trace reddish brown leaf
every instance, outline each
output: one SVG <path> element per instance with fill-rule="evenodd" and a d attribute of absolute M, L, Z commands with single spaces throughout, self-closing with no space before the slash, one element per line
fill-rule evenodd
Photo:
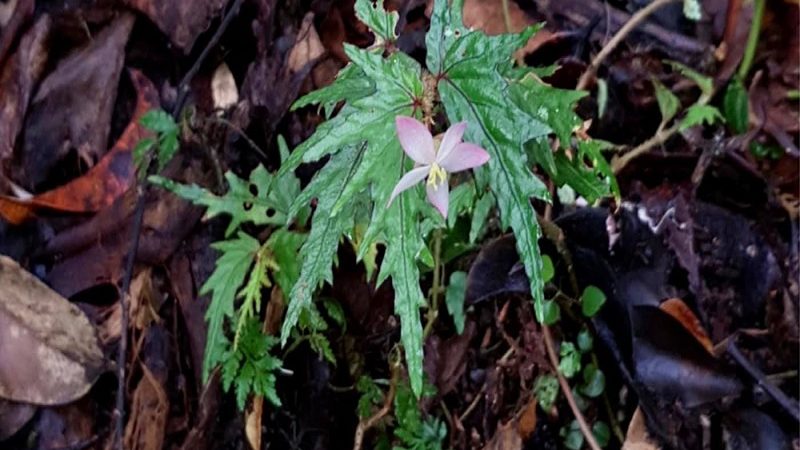
<path fill-rule="evenodd" d="M 152 134 L 139 124 L 139 118 L 150 109 L 158 106 L 158 96 L 154 86 L 141 72 L 131 69 L 130 75 L 137 92 L 137 103 L 131 122 L 113 147 L 96 166 L 92 167 L 86 174 L 57 188 L 38 195 L 28 200 L 22 200 L 4 196 L 0 198 L 0 215 L 9 222 L 18 224 L 32 217 L 37 209 L 43 208 L 66 212 L 82 213 L 95 212 L 109 206 L 127 191 L 135 177 L 135 173 L 132 160 L 132 151 L 139 141 Z"/>
<path fill-rule="evenodd" d="M 697 339 L 697 340 L 709 354 L 713 354 L 713 345 L 704 328 L 700 321 L 688 306 L 680 298 L 670 298 L 660 304 L 660 309 L 668 314 L 676 320 L 693 336 Z"/>

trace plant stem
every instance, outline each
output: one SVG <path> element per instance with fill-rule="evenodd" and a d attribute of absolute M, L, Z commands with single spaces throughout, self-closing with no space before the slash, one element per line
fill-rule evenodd
<path fill-rule="evenodd" d="M 578 407 L 573 395 L 570 387 L 566 380 L 559 370 L 559 361 L 555 349 L 550 329 L 547 325 L 542 324 L 542 327 L 546 350 L 559 382 L 562 391 L 573 413 L 581 431 L 589 447 L 593 450 L 602 450 L 597 442 L 582 413 Z"/>
<path fill-rule="evenodd" d="M 581 77 L 576 87 L 576 90 L 582 90 L 587 87 L 591 78 L 596 72 L 599 67 L 608 56 L 624 39 L 629 34 L 649 16 L 655 11 L 668 4 L 679 1 L 677 0 L 655 0 L 647 6 L 635 13 L 625 25 L 620 28 L 617 32 L 600 51 L 594 58 Z"/>
<path fill-rule="evenodd" d="M 433 283 L 430 292 L 430 297 L 431 301 L 429 307 L 426 317 L 426 324 L 423 336 L 426 337 L 430 335 L 434 324 L 438 317 L 439 301 L 439 294 L 442 289 L 443 267 L 441 261 L 441 249 L 442 233 L 441 229 L 434 230 L 434 239 L 433 244 L 434 248 L 433 255 L 434 260 L 433 277 Z"/>
<path fill-rule="evenodd" d="M 504 23 L 507 34 L 512 32 L 510 13 L 509 6 L 509 0 L 501 0 Z"/>
<path fill-rule="evenodd" d="M 363 444 L 363 440 L 366 433 L 369 429 L 373 427 L 391 411 L 392 405 L 394 398 L 400 371 L 399 369 L 400 365 L 392 363 L 392 375 L 390 385 L 383 406 L 374 414 L 367 419 L 363 419 L 359 422 L 355 433 L 353 450 L 360 450 Z"/>
<path fill-rule="evenodd" d="M 630 161 L 654 147 L 662 144 L 665 142 L 677 132 L 679 127 L 679 122 L 677 122 L 671 127 L 660 131 L 647 140 L 628 152 L 619 156 L 614 157 L 611 163 L 612 169 L 615 174 L 619 173 Z"/>
<path fill-rule="evenodd" d="M 743 59 L 739 68 L 738 75 L 742 81 L 744 80 L 751 67 L 754 58 L 760 32 L 762 20 L 766 2 L 765 0 L 755 0 L 754 11 L 744 54 Z"/>

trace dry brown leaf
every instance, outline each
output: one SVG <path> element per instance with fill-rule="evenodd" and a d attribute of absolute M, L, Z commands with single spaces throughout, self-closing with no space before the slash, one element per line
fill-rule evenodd
<path fill-rule="evenodd" d="M 537 423 L 537 401 L 536 397 L 531 397 L 521 414 L 519 418 L 519 433 L 522 439 L 525 441 L 533 435 L 536 429 Z"/>
<path fill-rule="evenodd" d="M 136 450 L 159 450 L 163 448 L 166 426 L 169 410 L 169 400 L 162 384 L 164 380 L 159 380 L 150 370 L 146 364 L 141 364 L 143 376 L 134 392 L 131 410 L 131 417 L 126 426 L 125 435 L 125 449 Z"/>
<path fill-rule="evenodd" d="M 18 224 L 33 217 L 35 210 L 44 208 L 67 212 L 94 212 L 111 205 L 128 190 L 135 176 L 132 158 L 132 150 L 142 138 L 152 135 L 139 124 L 139 118 L 148 111 L 158 105 L 158 96 L 152 83 L 139 71 L 130 70 L 131 78 L 138 92 L 137 104 L 130 123 L 113 147 L 101 160 L 84 175 L 54 189 L 24 200 L 5 196 L 0 197 L 0 215 L 10 223 Z"/>
<path fill-rule="evenodd" d="M 701 322 L 687 305 L 680 298 L 670 298 L 660 304 L 659 308 L 668 314 L 681 324 L 703 347 L 710 355 L 713 355 L 713 344 L 711 340 L 708 336 Z"/>
<path fill-rule="evenodd" d="M 314 26 L 314 13 L 308 13 L 304 18 L 300 28 L 298 32 L 298 36 L 294 46 L 290 52 L 287 59 L 287 67 L 293 74 L 302 71 L 309 63 L 313 64 L 325 53 L 325 49 Z"/>
<path fill-rule="evenodd" d="M 623 444 L 622 450 L 660 450 L 660 447 L 653 443 L 648 434 L 643 413 L 641 412 L 641 408 L 637 408 L 633 415 L 627 431 L 625 441 Z"/>
<path fill-rule="evenodd" d="M 28 404 L 0 400 L 0 442 L 6 439 L 14 434 L 30 420 L 36 412 L 37 408 Z"/>
<path fill-rule="evenodd" d="M 211 85 L 211 91 L 213 102 L 214 109 L 225 110 L 237 103 L 239 98 L 237 85 L 228 65 L 223 62 L 217 68 L 212 76 Z"/>
<path fill-rule="evenodd" d="M 33 90 L 43 74 L 48 54 L 48 40 L 51 28 L 51 21 L 49 15 L 43 14 L 22 38 L 16 51 L 0 69 L 0 162 L 12 157 L 15 144 L 19 135 Z"/>
<path fill-rule="evenodd" d="M 14 180 L 28 190 L 40 191 L 53 175 L 64 169 L 63 164 L 71 159 L 73 168 L 77 163 L 75 156 L 87 167 L 93 167 L 107 151 L 113 111 L 125 57 L 125 47 L 134 22 L 133 14 L 125 13 L 100 31 L 86 46 L 74 51 L 58 63 L 55 69 L 44 78 L 37 89 L 26 116 L 19 152 L 20 168 Z"/>
<path fill-rule="evenodd" d="M 43 405 L 55 405 L 67 403 L 85 394 L 104 369 L 103 355 L 98 345 L 94 329 L 81 311 L 9 258 L 0 255 L 0 398 L 14 401 Z"/>
<path fill-rule="evenodd" d="M 258 396 L 254 398 L 252 403 L 246 414 L 245 432 L 248 442 L 253 450 L 261 450 L 261 430 L 263 407 L 263 397 Z"/>
<path fill-rule="evenodd" d="M 162 0 L 127 0 L 126 3 L 133 8 L 141 12 L 157 25 L 160 30 L 169 37 L 173 44 L 187 53 L 190 51 L 197 37 L 204 31 L 208 29 L 211 22 L 221 11 L 227 0 L 206 0 L 184 1 Z"/>
<path fill-rule="evenodd" d="M 516 421 L 513 420 L 505 424 L 500 424 L 492 439 L 487 443 L 483 450 L 521 450 L 523 442 L 521 437 L 518 431 Z"/>

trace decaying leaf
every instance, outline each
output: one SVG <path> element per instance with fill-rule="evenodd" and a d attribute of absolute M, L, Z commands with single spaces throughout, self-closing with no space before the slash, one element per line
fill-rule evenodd
<path fill-rule="evenodd" d="M 661 310 L 665 312 L 671 316 L 683 326 L 703 347 L 709 354 L 713 354 L 713 344 L 706 332 L 700 321 L 688 306 L 680 298 L 672 298 L 666 300 L 659 306 Z"/>
<path fill-rule="evenodd" d="M 483 450 L 521 450 L 523 443 L 515 420 L 513 420 L 508 423 L 500 425 L 491 440 L 484 446 Z"/>
<path fill-rule="evenodd" d="M 0 161 L 11 158 L 28 106 L 29 101 L 35 87 L 44 71 L 48 53 L 47 39 L 50 33 L 51 25 L 50 17 L 46 14 L 41 16 L 26 34 L 21 38 L 20 43 L 16 51 L 0 69 Z"/>
<path fill-rule="evenodd" d="M 640 408 L 637 408 L 634 413 L 632 418 L 629 424 L 622 450 L 658 450 L 661 448 L 654 444 L 648 433 L 645 422 L 644 416 Z"/>
<path fill-rule="evenodd" d="M 101 160 L 84 175 L 50 191 L 37 195 L 30 199 L 23 200 L 5 196 L 0 197 L 0 215 L 9 222 L 18 224 L 32 217 L 35 210 L 42 208 L 78 213 L 95 212 L 110 205 L 127 190 L 134 179 L 134 171 L 131 152 L 139 141 L 151 134 L 139 124 L 139 118 L 145 113 L 158 105 L 158 96 L 154 86 L 141 72 L 131 69 L 130 74 L 137 91 L 137 104 L 130 123 L 114 146 Z"/>
<path fill-rule="evenodd" d="M 104 368 L 104 360 L 93 329 L 88 320 L 78 308 L 71 304 L 9 258 L 0 255 L 0 398 L 14 401 L 45 405 L 56 405 L 69 402 L 85 394 Z"/>
<path fill-rule="evenodd" d="M 89 167 L 96 164 L 108 148 L 111 120 L 125 57 L 125 48 L 134 20 L 133 14 L 126 13 L 106 26 L 85 46 L 74 51 L 60 61 L 53 71 L 46 76 L 38 87 L 29 107 L 18 153 L 20 168 L 14 179 L 25 188 L 34 191 L 42 190 L 45 183 L 61 169 L 61 164 L 75 157 Z"/>
<path fill-rule="evenodd" d="M 187 2 L 162 0 L 128 0 L 124 3 L 141 12 L 152 20 L 165 35 L 180 49 L 187 53 L 190 51 L 197 37 L 208 28 L 211 22 L 220 12 L 227 2 L 223 0 L 207 0 Z"/>
<path fill-rule="evenodd" d="M 211 91 L 214 109 L 224 110 L 236 104 L 239 97 L 236 82 L 227 64 L 223 62 L 217 68 L 212 76 L 211 85 Z"/>
<path fill-rule="evenodd" d="M 0 442 L 10 437 L 26 424 L 33 416 L 36 412 L 37 408 L 28 404 L 0 400 Z"/>
<path fill-rule="evenodd" d="M 124 441 L 124 448 L 132 450 L 158 450 L 163 448 L 170 402 L 164 387 L 168 376 L 168 372 L 165 360 L 169 358 L 167 351 L 167 333 L 163 326 L 157 324 L 147 329 L 147 334 L 142 351 L 144 360 L 140 365 L 143 376 L 140 380 L 133 394 L 131 409 L 131 416 L 126 426 Z"/>

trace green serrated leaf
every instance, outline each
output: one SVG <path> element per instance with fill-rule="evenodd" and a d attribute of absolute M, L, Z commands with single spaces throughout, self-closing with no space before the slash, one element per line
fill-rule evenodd
<path fill-rule="evenodd" d="M 619 203 L 621 196 L 620 189 L 612 168 L 601 153 L 613 146 L 609 142 L 596 139 L 587 141 L 582 140 L 578 142 L 578 149 L 579 159 L 582 163 L 587 161 L 591 164 L 593 172 L 598 176 L 603 178 L 604 183 L 608 185 L 611 193 Z"/>
<path fill-rule="evenodd" d="M 440 0 L 435 3 L 431 21 L 431 27 L 426 39 L 428 51 L 427 65 L 440 79 L 438 86 L 441 99 L 451 123 L 468 121 L 465 140 L 478 143 L 488 151 L 491 158 L 488 164 L 490 182 L 498 204 L 503 228 L 511 227 L 516 235 L 518 252 L 521 256 L 530 282 L 537 319 L 543 320 L 542 302 L 541 260 L 538 247 L 539 227 L 530 200 L 534 197 L 549 200 L 549 194 L 543 183 L 530 171 L 521 144 L 548 133 L 549 128 L 514 106 L 508 94 L 509 83 L 502 74 L 510 71 L 513 51 L 525 44 L 536 29 L 532 27 L 519 34 L 488 36 L 478 31 L 466 30 L 461 19 L 462 0 L 455 0 L 451 6 Z"/>
<path fill-rule="evenodd" d="M 486 228 L 486 223 L 492 208 L 495 204 L 495 197 L 490 193 L 485 193 L 477 200 L 472 214 L 471 223 L 469 234 L 469 243 L 474 244 L 479 237 L 483 234 Z"/>
<path fill-rule="evenodd" d="M 453 320 L 458 334 L 462 334 L 464 329 L 465 320 L 464 309 L 464 304 L 466 288 L 467 273 L 460 271 L 451 273 L 445 296 L 447 309 Z"/>
<path fill-rule="evenodd" d="M 384 7 L 384 0 L 356 0 L 354 7 L 356 16 L 361 22 L 365 23 L 376 36 L 376 45 L 381 45 L 386 42 L 392 42 L 396 40 L 397 36 L 395 32 L 399 17 L 398 12 L 387 12 Z"/>
<path fill-rule="evenodd" d="M 447 221 L 447 228 L 453 228 L 459 215 L 460 214 L 471 210 L 475 201 L 475 186 L 471 183 L 465 183 L 457 186 L 450 191 Z"/>
<path fill-rule="evenodd" d="M 661 120 L 662 126 L 671 120 L 677 112 L 680 105 L 679 99 L 657 79 L 653 77 L 652 82 L 654 86 L 656 98 L 662 119 Z"/>
<path fill-rule="evenodd" d="M 269 248 L 278 267 L 273 273 L 273 277 L 275 281 L 284 293 L 291 292 L 295 283 L 299 277 L 300 271 L 300 260 L 298 256 L 300 249 L 306 238 L 305 234 L 298 233 L 289 231 L 282 227 L 271 234 L 266 244 Z"/>
<path fill-rule="evenodd" d="M 588 94 L 584 91 L 578 91 L 555 88 L 544 83 L 532 76 L 528 76 L 510 86 L 510 98 L 522 111 L 548 125 L 555 133 L 563 148 L 569 148 L 572 132 L 584 122 L 574 111 L 577 102 Z"/>
<path fill-rule="evenodd" d="M 210 372 L 222 359 L 223 353 L 228 343 L 224 330 L 225 320 L 233 317 L 234 309 L 234 302 L 237 291 L 244 281 L 250 267 L 260 247 L 260 242 L 241 231 L 235 239 L 214 243 L 211 247 L 222 253 L 216 261 L 215 270 L 201 288 L 200 295 L 212 294 L 212 298 L 206 313 L 206 320 L 208 324 L 208 334 L 203 367 L 203 378 L 206 382 Z"/>
<path fill-rule="evenodd" d="M 709 99 L 713 94 L 713 81 L 711 77 L 708 77 L 692 69 L 685 65 L 675 61 L 666 61 L 666 63 L 686 77 L 692 80 L 700 89 L 702 94 L 701 98 Z"/>
<path fill-rule="evenodd" d="M 178 126 L 170 115 L 164 111 L 159 109 L 154 109 L 147 112 L 139 119 L 139 123 L 146 128 L 159 134 L 172 133 L 177 134 L 178 130 Z"/>
<path fill-rule="evenodd" d="M 244 410 L 247 399 L 252 395 L 258 395 L 266 397 L 275 406 L 281 405 L 275 386 L 277 379 L 274 373 L 281 368 L 282 362 L 271 353 L 277 342 L 276 337 L 264 335 L 260 330 L 260 323 L 255 320 L 249 320 L 243 325 L 240 339 L 240 343 L 235 350 L 227 352 L 222 363 L 222 372 L 223 388 L 228 392 L 233 384 L 235 388 L 237 403 L 240 410 Z"/>
<path fill-rule="evenodd" d="M 362 395 L 359 397 L 357 409 L 358 416 L 363 419 L 370 417 L 375 406 L 377 406 L 381 404 L 383 400 L 383 393 L 373 379 L 363 374 L 358 380 L 356 384 L 356 390 Z"/>
<path fill-rule="evenodd" d="M 747 131 L 749 123 L 749 103 L 748 94 L 742 82 L 738 77 L 734 77 L 730 82 L 727 87 L 723 101 L 723 108 L 725 119 L 733 132 L 737 134 L 742 134 Z"/>
<path fill-rule="evenodd" d="M 374 94 L 375 88 L 372 82 L 364 75 L 363 71 L 353 64 L 349 64 L 338 73 L 334 82 L 327 86 L 307 94 L 296 101 L 291 107 L 291 111 L 313 104 L 321 104 L 328 112 L 325 117 L 330 118 L 330 113 L 335 105 L 342 101 L 351 102 Z"/>
<path fill-rule="evenodd" d="M 540 137 L 527 142 L 524 145 L 524 149 L 526 153 L 532 160 L 546 171 L 552 178 L 556 178 L 558 175 L 558 167 L 555 160 L 555 155 L 550 146 L 549 140 L 545 137 Z"/>
<path fill-rule="evenodd" d="M 349 182 L 364 151 L 352 148 L 334 155 L 307 187 L 303 194 L 318 198 L 317 208 L 312 219 L 311 230 L 300 251 L 302 262 L 299 279 L 291 290 L 289 303 L 281 332 L 281 344 L 285 345 L 302 312 L 312 306 L 312 296 L 321 283 L 332 281 L 332 267 L 340 237 L 348 225 L 347 214 L 331 215 L 332 206 L 338 201 L 344 185 Z"/>
<path fill-rule="evenodd" d="M 683 131 L 694 126 L 700 125 L 704 123 L 710 125 L 718 121 L 724 121 L 723 117 L 717 108 L 709 105 L 698 104 L 694 104 L 687 109 L 685 117 L 682 120 L 679 127 L 679 131 Z"/>
<path fill-rule="evenodd" d="M 280 200 L 270 189 L 273 179 L 263 166 L 259 166 L 251 172 L 249 181 L 243 180 L 231 172 L 226 172 L 225 177 L 230 187 L 226 194 L 219 196 L 195 184 L 189 185 L 182 185 L 166 178 L 153 175 L 147 180 L 195 204 L 207 207 L 204 219 L 210 219 L 222 213 L 231 216 L 231 221 L 225 232 L 226 237 L 231 235 L 243 222 L 250 222 L 256 225 L 283 225 L 287 220 L 285 205 Z"/>
<path fill-rule="evenodd" d="M 392 237 L 387 246 L 378 279 L 379 281 L 391 277 L 395 293 L 394 305 L 395 313 L 400 317 L 401 329 L 401 340 L 405 353 L 411 389 L 418 398 L 422 394 L 423 380 L 423 332 L 420 316 L 420 308 L 426 304 L 420 285 L 420 273 L 416 263 L 418 255 L 424 247 L 424 243 L 417 227 L 417 209 L 414 204 L 417 197 L 410 195 L 404 195 L 397 197 L 389 209 L 386 219 L 387 235 Z"/>
<path fill-rule="evenodd" d="M 156 143 L 154 139 L 150 138 L 145 138 L 140 140 L 134 148 L 133 153 L 133 159 L 134 165 L 140 172 L 140 177 L 144 173 L 143 166 L 147 159 L 149 153 L 154 147 Z"/>
<path fill-rule="evenodd" d="M 387 142 L 394 132 L 394 118 L 399 114 L 411 115 L 414 99 L 422 96 L 421 70 L 418 63 L 403 53 L 395 53 L 385 59 L 381 55 L 346 44 L 345 51 L 351 62 L 372 85 L 371 94 L 348 102 L 336 116 L 320 125 L 312 136 L 297 147 L 280 170 L 279 174 L 293 169 L 303 162 L 312 162 L 349 146 L 377 140 Z M 383 146 L 379 146 L 378 151 L 383 150 Z"/>

